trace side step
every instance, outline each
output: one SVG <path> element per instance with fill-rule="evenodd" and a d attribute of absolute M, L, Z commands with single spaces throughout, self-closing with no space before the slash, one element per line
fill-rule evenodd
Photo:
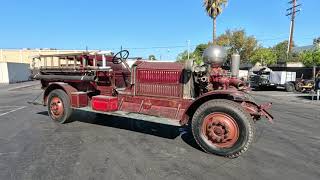
<path fill-rule="evenodd" d="M 97 113 L 109 115 L 121 117 L 131 118 L 134 119 L 139 120 L 156 123 L 169 125 L 176 126 L 181 126 L 179 122 L 179 121 L 167 118 L 164 118 L 147 115 L 135 113 L 133 113 L 122 111 L 105 112 L 93 110 L 91 107 L 82 107 L 80 108 L 74 108 L 72 109 L 84 111 Z"/>

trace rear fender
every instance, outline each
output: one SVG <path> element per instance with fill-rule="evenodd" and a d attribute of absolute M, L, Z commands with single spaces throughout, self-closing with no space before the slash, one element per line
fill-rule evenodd
<path fill-rule="evenodd" d="M 47 103 L 47 99 L 50 92 L 56 89 L 60 89 L 66 92 L 69 97 L 70 101 L 71 101 L 71 94 L 72 92 L 76 92 L 79 91 L 70 85 L 66 83 L 60 82 L 53 82 L 55 83 L 50 83 L 45 89 L 43 99 L 43 103 L 46 107 Z"/>

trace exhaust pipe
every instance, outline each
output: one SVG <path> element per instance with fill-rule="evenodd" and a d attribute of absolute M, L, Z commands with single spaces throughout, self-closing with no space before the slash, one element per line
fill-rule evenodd
<path fill-rule="evenodd" d="M 232 55 L 231 64 L 231 76 L 232 76 L 230 80 L 230 84 L 237 88 L 238 90 L 242 90 L 246 88 L 246 84 L 241 80 L 237 78 L 239 78 L 240 60 L 242 59 L 240 59 L 240 55 L 237 53 L 236 53 Z"/>
<path fill-rule="evenodd" d="M 102 68 L 106 68 L 106 59 L 105 54 L 102 54 Z"/>
<path fill-rule="evenodd" d="M 236 53 L 237 54 L 233 54 L 232 56 L 231 65 L 231 73 L 232 77 L 237 78 L 239 77 L 240 59 L 240 55 Z"/>

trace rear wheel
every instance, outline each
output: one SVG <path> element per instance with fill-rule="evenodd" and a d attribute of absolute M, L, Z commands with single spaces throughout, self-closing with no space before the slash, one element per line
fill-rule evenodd
<path fill-rule="evenodd" d="M 295 86 L 296 91 L 301 92 L 302 92 L 303 88 L 301 87 L 305 84 L 302 82 L 297 82 Z"/>
<path fill-rule="evenodd" d="M 191 126 L 194 138 L 198 144 L 205 152 L 223 156 L 230 158 L 234 158 L 239 156 L 247 150 L 253 139 L 254 133 L 254 126 L 250 114 L 245 111 L 239 104 L 229 100 L 218 99 L 209 101 L 200 106 L 196 111 L 193 117 Z"/>
<path fill-rule="evenodd" d="M 295 87 L 294 83 L 290 82 L 289 82 L 285 84 L 285 88 L 287 92 L 295 92 Z"/>
<path fill-rule="evenodd" d="M 61 89 L 57 89 L 52 91 L 51 91 L 48 97 L 48 113 L 51 119 L 56 122 L 63 123 L 67 123 L 69 120 L 72 113 L 72 109 L 71 109 L 69 96 L 62 90 Z"/>

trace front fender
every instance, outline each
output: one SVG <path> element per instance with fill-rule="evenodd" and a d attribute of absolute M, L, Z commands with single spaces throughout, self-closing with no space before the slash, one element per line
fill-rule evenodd
<path fill-rule="evenodd" d="M 242 102 L 247 100 L 245 93 L 241 91 L 235 90 L 214 90 L 216 91 L 211 91 L 204 94 L 195 99 L 186 109 L 184 115 L 180 121 L 180 124 L 183 125 L 188 123 L 189 119 L 189 118 L 193 116 L 193 114 L 200 105 L 209 100 L 216 99 L 228 99 L 230 100 Z"/>
<path fill-rule="evenodd" d="M 252 99 L 247 96 L 245 92 L 234 90 L 218 90 L 216 91 L 212 91 L 205 94 L 204 94 L 193 101 L 187 108 L 183 117 L 180 121 L 181 126 L 182 125 L 187 124 L 189 120 L 193 115 L 197 108 L 207 101 L 209 100 L 216 99 L 228 99 L 239 103 L 240 107 L 241 106 L 256 120 L 260 119 L 261 116 L 266 117 L 272 124 L 273 120 L 273 117 L 267 110 L 271 108 L 272 103 L 268 103 L 260 105 L 256 104 Z"/>

